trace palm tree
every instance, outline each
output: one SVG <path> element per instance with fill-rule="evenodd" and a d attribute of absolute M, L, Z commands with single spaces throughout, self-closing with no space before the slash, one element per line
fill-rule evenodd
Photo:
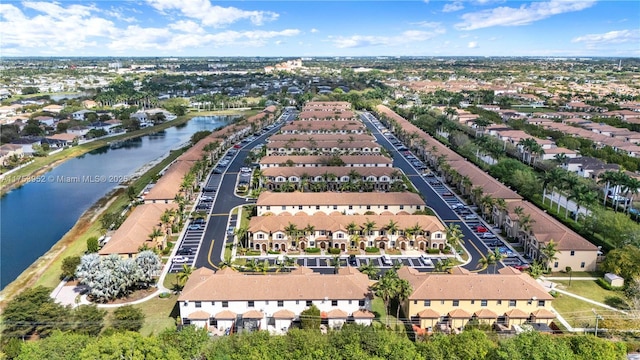
<path fill-rule="evenodd" d="M 552 189 L 551 198 L 552 200 L 554 195 L 556 186 L 562 183 L 565 177 L 566 172 L 560 168 L 555 167 L 549 171 L 546 171 L 543 176 L 543 205 L 545 200 L 548 186 L 551 185 Z"/>
<path fill-rule="evenodd" d="M 616 182 L 618 177 L 616 172 L 610 171 L 605 171 L 598 176 L 598 183 L 602 184 L 606 184 L 605 190 L 604 193 L 603 205 L 606 206 L 606 201 L 609 194 L 610 186 L 614 183 Z"/>
<path fill-rule="evenodd" d="M 376 279 L 378 275 L 379 271 L 379 269 L 371 262 L 369 262 L 369 263 L 361 265 L 358 269 L 360 272 L 366 275 L 371 279 Z"/>
<path fill-rule="evenodd" d="M 462 232 L 459 225 L 451 223 L 446 228 L 446 239 L 448 243 L 452 248 L 455 254 L 456 249 L 460 244 L 464 243 L 463 236 Z"/>
<path fill-rule="evenodd" d="M 283 229 L 288 238 L 290 242 L 295 240 L 299 232 L 299 231 L 296 225 L 290 222 L 289 222 L 287 226 Z"/>
<path fill-rule="evenodd" d="M 391 241 L 393 240 L 391 236 L 391 235 L 395 235 L 398 229 L 398 225 L 397 227 L 398 222 L 391 219 L 387 225 L 386 226 L 388 232 L 390 236 L 389 239 Z"/>
<path fill-rule="evenodd" d="M 385 306 L 386 318 L 386 326 L 389 326 L 389 310 L 390 300 L 395 297 L 396 292 L 397 276 L 392 270 L 386 272 L 379 281 L 372 286 L 372 290 L 376 296 L 382 299 Z"/>
<path fill-rule="evenodd" d="M 248 247 L 248 241 L 244 242 L 242 241 L 244 240 L 248 240 L 247 238 L 248 230 L 248 226 L 246 225 L 245 225 L 237 227 L 234 231 L 234 233 L 244 248 Z"/>
<path fill-rule="evenodd" d="M 176 279 L 178 280 L 178 286 L 184 286 L 184 285 L 194 270 L 194 267 L 190 266 L 186 264 L 183 264 L 181 270 L 177 275 Z"/>
<path fill-rule="evenodd" d="M 396 281 L 395 292 L 395 296 L 397 303 L 396 320 L 400 319 L 400 309 L 401 305 L 404 301 L 410 297 L 413 292 L 413 289 L 411 285 L 407 280 L 398 278 Z"/>
<path fill-rule="evenodd" d="M 158 228 L 154 227 L 152 231 L 148 236 L 150 241 L 153 243 L 155 243 L 156 239 L 164 235 L 160 228 Z"/>
<path fill-rule="evenodd" d="M 367 218 L 365 222 L 362 226 L 365 231 L 365 232 L 369 237 L 369 241 L 373 240 L 371 238 L 371 237 L 373 234 L 373 229 L 375 228 L 376 224 L 375 222 L 370 220 Z"/>
<path fill-rule="evenodd" d="M 228 256 L 227 254 L 218 265 L 219 270 L 220 269 L 223 269 L 229 267 L 233 268 L 234 266 L 231 255 L 229 253 Z"/>
<path fill-rule="evenodd" d="M 498 263 L 503 260 L 506 256 L 502 253 L 500 252 L 498 248 L 495 248 L 493 252 L 491 254 L 493 258 L 494 263 L 493 264 L 494 266 L 493 271 L 494 275 L 496 272 Z"/>
<path fill-rule="evenodd" d="M 339 270 L 341 266 L 340 260 L 340 256 L 339 255 L 335 255 L 330 259 L 328 259 L 329 264 L 328 265 L 332 266 L 334 269 L 334 274 L 338 274 Z"/>
<path fill-rule="evenodd" d="M 540 249 L 540 253 L 545 259 L 545 268 L 550 268 L 549 263 L 555 260 L 557 260 L 557 254 L 558 252 L 557 245 L 552 238 L 548 244 L 541 247 Z"/>
<path fill-rule="evenodd" d="M 483 269 L 487 268 L 491 265 L 495 264 L 496 263 L 495 259 L 493 255 L 493 252 L 489 251 L 486 255 L 481 257 L 478 261 L 478 263 L 477 268 L 481 268 Z"/>

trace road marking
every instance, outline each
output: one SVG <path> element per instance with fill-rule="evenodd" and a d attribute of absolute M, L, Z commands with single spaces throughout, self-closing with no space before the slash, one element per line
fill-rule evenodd
<path fill-rule="evenodd" d="M 218 267 L 214 264 L 211 261 L 211 257 L 213 249 L 213 246 L 215 241 L 216 240 L 212 239 L 210 247 L 207 258 L 208 263 L 216 269 L 218 269 Z"/>
<path fill-rule="evenodd" d="M 216 214 L 210 214 L 210 217 L 219 216 L 229 216 L 229 213 L 220 213 Z"/>

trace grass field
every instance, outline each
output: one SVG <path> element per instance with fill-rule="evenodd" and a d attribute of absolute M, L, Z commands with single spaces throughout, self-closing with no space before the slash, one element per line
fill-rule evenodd
<path fill-rule="evenodd" d="M 596 281 L 588 280 L 576 280 L 572 281 L 569 287 L 569 280 L 553 281 L 560 285 L 560 289 L 579 295 L 598 302 L 603 303 L 616 308 L 624 309 L 627 307 L 624 294 L 620 291 L 615 291 L 607 290 L 598 285 Z"/>
<path fill-rule="evenodd" d="M 176 327 L 176 319 L 179 315 L 177 304 L 178 295 L 173 294 L 170 296 L 163 299 L 156 296 L 152 299 L 133 306 L 141 310 L 145 317 L 144 323 L 140 331 L 143 336 L 156 335 L 168 328 L 175 329 Z M 107 320 L 105 323 L 105 328 L 109 326 L 109 319 L 111 319 L 111 315 L 115 309 L 111 307 L 108 311 Z"/>
<path fill-rule="evenodd" d="M 374 297 L 372 304 L 372 312 L 377 316 L 373 321 L 386 326 L 386 318 L 387 320 L 386 312 L 383 300 L 378 297 Z M 396 322 L 395 311 L 395 307 L 390 306 L 389 323 L 392 327 Z"/>
<path fill-rule="evenodd" d="M 560 315 L 573 327 L 588 327 L 590 328 L 595 326 L 595 315 L 591 309 L 595 309 L 599 314 L 607 311 L 606 309 L 564 294 L 559 294 L 557 298 L 552 303 L 553 308 L 557 310 Z"/>

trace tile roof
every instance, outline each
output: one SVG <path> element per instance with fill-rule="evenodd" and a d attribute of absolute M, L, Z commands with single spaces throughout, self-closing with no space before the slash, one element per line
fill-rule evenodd
<path fill-rule="evenodd" d="M 237 318 L 237 314 L 233 312 L 228 310 L 225 310 L 215 314 L 214 318 L 220 320 L 234 320 Z"/>
<path fill-rule="evenodd" d="M 243 318 L 248 319 L 260 319 L 264 318 L 264 314 L 260 311 L 256 310 L 250 310 L 244 313 L 243 314 Z"/>
<path fill-rule="evenodd" d="M 402 205 L 425 205 L 424 200 L 417 194 L 409 192 L 386 193 L 382 192 L 360 193 L 336 193 L 330 192 L 316 193 L 308 192 L 304 193 L 300 192 L 282 193 L 278 193 L 266 191 L 261 193 L 257 201 L 258 206 L 298 205 Z"/>
<path fill-rule="evenodd" d="M 536 318 L 541 319 L 552 319 L 556 318 L 556 315 L 552 312 L 546 309 L 539 309 L 534 311 L 530 314 L 532 315 Z"/>
<path fill-rule="evenodd" d="M 321 176 L 332 174 L 337 177 L 348 176 L 353 171 L 354 171 L 364 177 L 372 176 L 379 177 L 385 175 L 389 176 L 393 173 L 398 171 L 397 169 L 390 167 L 357 167 L 328 166 L 324 167 L 272 167 L 261 169 L 263 176 L 268 177 L 275 177 L 280 176 L 287 177 L 296 176 L 300 177 L 305 174 L 312 177 Z"/>
<path fill-rule="evenodd" d="M 332 319 L 340 319 L 344 318 L 345 320 L 348 316 L 348 312 L 347 314 L 345 311 L 338 309 L 334 309 L 328 312 L 327 313 L 327 318 Z"/>
<path fill-rule="evenodd" d="M 327 160 L 331 157 L 325 156 L 316 156 L 308 155 L 304 156 L 284 155 L 270 155 L 262 158 L 259 163 L 262 165 L 265 164 L 282 164 L 290 160 L 297 164 L 317 164 L 322 165 L 323 161 Z M 346 165 L 355 164 L 392 164 L 392 159 L 382 155 L 344 155 L 339 156 Z"/>
<path fill-rule="evenodd" d="M 315 121 L 297 121 L 291 124 L 285 125 L 281 127 L 281 131 L 285 132 L 290 131 L 300 131 L 302 132 L 310 130 L 317 131 L 321 130 L 328 131 L 341 131 L 364 130 L 365 126 L 362 122 L 357 121 L 331 120 L 319 120 Z"/>
<path fill-rule="evenodd" d="M 350 138 L 356 141 L 375 141 L 375 139 L 372 135 L 366 134 L 352 134 L 330 133 L 323 133 L 319 134 L 277 134 L 270 136 L 267 140 L 268 142 L 283 141 L 288 141 L 292 139 L 297 140 L 308 141 L 312 139 L 317 142 L 332 141 L 343 140 L 344 142 L 348 142 Z"/>
<path fill-rule="evenodd" d="M 408 280 L 414 290 L 408 300 L 476 300 L 480 299 L 493 300 L 529 300 L 535 297 L 540 300 L 553 300 L 552 296 L 547 293 L 545 289 L 527 274 L 516 271 L 502 271 L 498 274 L 481 274 L 466 272 L 447 274 L 421 273 L 412 268 L 402 267 L 398 272 L 399 277 Z"/>
<path fill-rule="evenodd" d="M 440 313 L 439 313 L 432 309 L 428 308 L 423 310 L 417 314 L 419 318 L 436 319 L 440 318 Z"/>
<path fill-rule="evenodd" d="M 368 277 L 354 268 L 348 268 L 341 268 L 338 274 L 320 274 L 306 268 L 299 268 L 289 273 L 283 274 L 253 275 L 246 275 L 230 269 L 224 269 L 214 273 L 211 269 L 201 268 L 194 271 L 185 285 L 178 301 L 233 301 L 266 300 L 322 300 L 326 298 L 334 300 L 351 300 L 367 298 L 370 294 Z"/>
<path fill-rule="evenodd" d="M 353 312 L 352 316 L 356 319 L 371 319 L 375 318 L 375 314 L 367 310 L 358 310 L 354 312 Z"/>
<path fill-rule="evenodd" d="M 471 316 L 471 314 L 466 311 L 462 309 L 454 309 L 448 313 L 448 316 L 452 318 L 470 318 Z"/>
<path fill-rule="evenodd" d="M 529 317 L 530 315 L 524 311 L 520 309 L 515 308 L 505 312 L 505 315 L 510 318 L 521 319 L 525 319 Z"/>
<path fill-rule="evenodd" d="M 192 319 L 208 319 L 212 316 L 209 313 L 201 310 L 200 311 L 196 311 L 188 315 L 187 318 Z"/>
<path fill-rule="evenodd" d="M 183 161 L 177 160 L 167 169 L 165 173 L 150 190 L 149 193 L 144 196 L 145 200 L 173 200 L 180 190 L 180 187 L 184 177 L 189 171 L 194 164 L 190 161 Z"/>
<path fill-rule="evenodd" d="M 290 310 L 282 309 L 273 313 L 273 318 L 278 319 L 291 319 L 295 318 L 296 315 L 291 311 Z"/>
<path fill-rule="evenodd" d="M 486 309 L 477 310 L 474 314 L 474 316 L 480 319 L 493 319 L 498 317 L 498 315 L 494 312 L 492 310 L 484 308 Z"/>

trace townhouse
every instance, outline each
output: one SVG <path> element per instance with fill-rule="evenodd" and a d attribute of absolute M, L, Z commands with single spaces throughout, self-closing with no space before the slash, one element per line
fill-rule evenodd
<path fill-rule="evenodd" d="M 437 249 L 444 250 L 446 246 L 446 229 L 443 223 L 435 216 L 423 215 L 355 215 L 327 214 L 320 212 L 308 216 L 300 215 L 259 216 L 251 218 L 248 229 L 249 241 L 249 248 L 265 251 L 270 250 L 287 250 L 312 248 L 317 247 L 322 249 L 337 248 L 343 251 L 358 248 L 362 250 L 368 247 L 377 247 L 381 249 L 396 248 L 403 250 L 418 250 Z"/>
<path fill-rule="evenodd" d="M 317 167 L 334 166 L 336 161 L 345 167 L 392 167 L 393 160 L 385 156 L 380 154 L 376 155 L 337 155 L 333 156 L 321 155 L 276 155 L 266 156 L 260 159 L 259 163 L 260 169 L 288 166 L 293 167 Z"/>
<path fill-rule="evenodd" d="M 353 111 L 347 110 L 337 110 L 329 111 L 325 109 L 323 110 L 318 110 L 306 111 L 304 110 L 298 114 L 299 121 L 320 121 L 324 120 L 347 121 L 352 121 L 356 119 L 356 115 Z"/>
<path fill-rule="evenodd" d="M 595 271 L 600 249 L 561 223 L 543 210 L 525 200 L 508 202 L 504 208 L 495 206 L 492 213 L 493 221 L 503 227 L 509 237 L 517 239 L 524 249 L 524 254 L 532 259 L 541 261 L 554 271 L 560 271 L 570 266 L 574 271 Z M 553 241 L 557 251 L 554 258 L 547 258 L 544 254 L 543 248 Z"/>
<path fill-rule="evenodd" d="M 351 109 L 351 103 L 346 101 L 310 101 L 305 104 L 302 111 L 345 111 Z"/>
<path fill-rule="evenodd" d="M 257 215 L 262 217 L 266 214 L 281 215 L 294 215 L 300 213 L 312 215 L 318 212 L 328 214 L 384 214 L 397 215 L 401 214 L 408 215 L 425 208 L 425 201 L 417 194 L 408 192 L 392 193 L 375 192 L 366 194 L 345 192 L 341 193 L 332 192 L 326 193 L 303 193 L 299 192 L 285 193 L 276 193 L 267 191 L 260 194 L 257 201 Z"/>
<path fill-rule="evenodd" d="M 155 248 L 163 250 L 166 244 L 167 229 L 160 219 L 165 211 L 174 211 L 178 209 L 178 204 L 173 204 L 156 203 L 152 204 L 142 204 L 135 207 L 118 229 L 114 231 L 109 240 L 104 247 L 99 250 L 98 254 L 104 256 L 112 254 L 116 254 L 124 258 L 134 258 L 139 252 L 141 247 L 146 246 L 151 249 Z M 151 237 L 155 229 L 161 230 L 161 234 L 157 237 Z"/>
<path fill-rule="evenodd" d="M 267 142 L 285 141 L 294 140 L 294 141 L 298 140 L 309 141 L 309 142 L 314 141 L 318 143 L 326 141 L 337 142 L 354 142 L 352 141 L 367 142 L 365 141 L 374 142 L 376 138 L 369 134 L 348 134 L 348 135 L 337 133 L 326 133 L 324 134 L 298 135 L 288 134 L 275 134 L 271 136 L 267 139 Z"/>
<path fill-rule="evenodd" d="M 381 146 L 374 142 L 370 141 L 327 141 L 317 142 L 314 140 L 290 140 L 286 141 L 271 141 L 266 144 L 266 149 L 267 155 L 281 155 L 304 154 L 355 154 L 377 154 L 381 153 Z"/>
<path fill-rule="evenodd" d="M 282 190 L 284 186 L 292 185 L 294 190 L 309 191 L 315 191 L 319 190 L 328 191 L 337 191 L 350 182 L 367 183 L 371 185 L 371 189 L 375 191 L 389 191 L 394 183 L 402 183 L 402 173 L 391 167 L 355 167 L 337 166 L 315 167 L 286 167 L 280 166 L 278 167 L 268 167 L 261 170 L 259 179 L 260 185 L 268 190 Z"/>
<path fill-rule="evenodd" d="M 362 134 L 366 132 L 366 127 L 359 121 L 346 121 L 324 120 L 318 120 L 314 121 L 298 121 L 282 126 L 280 130 L 283 134 L 324 134 L 328 133 L 343 134 Z"/>
<path fill-rule="evenodd" d="M 530 276 L 510 267 L 502 268 L 495 274 L 486 274 L 472 273 L 461 267 L 454 267 L 450 274 L 422 273 L 410 267 L 403 267 L 398 270 L 398 276 L 411 284 L 413 292 L 402 304 L 403 309 L 413 322 L 423 329 L 456 332 L 461 330 L 472 320 L 489 325 L 493 325 L 502 330 L 508 329 L 515 325 L 527 323 L 541 323 L 548 325 L 556 316 L 551 310 L 552 296 Z"/>
<path fill-rule="evenodd" d="M 261 275 L 242 274 L 230 268 L 215 271 L 203 267 L 194 271 L 186 283 L 178 299 L 180 322 L 185 325 L 191 324 L 206 329 L 215 334 L 246 331 L 267 330 L 275 334 L 285 333 L 294 322 L 299 322 L 301 313 L 314 304 L 321 312 L 321 322 L 332 328 L 338 329 L 347 321 L 370 324 L 374 316 L 370 311 L 372 295 L 369 289 L 369 278 L 352 267 L 341 268 L 336 274 L 324 274 L 314 273 L 311 269 L 300 267 L 288 273 Z"/>

